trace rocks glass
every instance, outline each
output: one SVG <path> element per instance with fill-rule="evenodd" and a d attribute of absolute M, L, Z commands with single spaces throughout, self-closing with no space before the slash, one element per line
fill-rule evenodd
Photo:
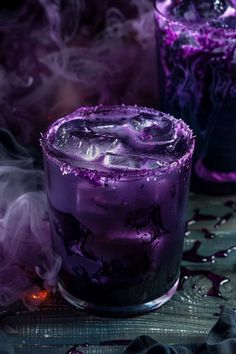
<path fill-rule="evenodd" d="M 42 137 L 42 145 L 44 157 L 50 222 L 54 249 L 62 258 L 59 287 L 63 297 L 75 306 L 99 315 L 112 316 L 126 316 L 144 313 L 160 306 L 171 298 L 178 285 L 185 227 L 185 210 L 189 185 L 191 161 L 194 145 L 194 139 L 191 131 L 185 123 L 166 114 L 150 109 L 126 106 L 102 107 L 104 106 L 79 108 L 72 114 L 60 119 L 51 125 Z"/>

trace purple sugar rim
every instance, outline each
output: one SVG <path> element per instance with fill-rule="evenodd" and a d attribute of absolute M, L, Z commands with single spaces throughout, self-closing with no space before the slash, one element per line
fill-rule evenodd
<path fill-rule="evenodd" d="M 97 179 L 106 178 L 119 179 L 127 177 L 140 177 L 159 176 L 166 172 L 170 173 L 177 170 L 186 164 L 191 158 L 194 150 L 195 138 L 189 126 L 180 119 L 177 119 L 170 115 L 151 108 L 137 106 L 123 105 L 119 105 L 107 106 L 99 105 L 97 106 L 91 106 L 81 107 L 69 114 L 57 120 L 49 126 L 40 139 L 41 146 L 44 154 L 47 158 L 60 168 L 63 174 L 72 174 L 76 176 L 80 176 L 92 179 L 99 178 Z M 57 158 L 50 149 L 51 144 L 57 130 L 65 122 L 85 117 L 87 117 L 94 113 L 120 111 L 122 110 L 130 112 L 157 114 L 161 114 L 178 123 L 176 127 L 185 133 L 185 135 L 189 135 L 188 139 L 189 147 L 187 152 L 179 159 L 161 168 L 151 169 L 143 169 L 132 171 L 122 170 L 124 171 L 116 170 L 105 171 L 94 170 L 87 168 L 76 166 Z"/>

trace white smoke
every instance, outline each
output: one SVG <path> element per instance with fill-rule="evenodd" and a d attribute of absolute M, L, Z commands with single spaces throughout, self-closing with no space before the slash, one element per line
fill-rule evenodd
<path fill-rule="evenodd" d="M 43 184 L 43 171 L 39 170 L 33 168 L 33 160 L 25 150 L 15 143 L 12 136 L 8 132 L 1 131 L 1 135 L 5 140 L 11 141 L 12 149 L 14 148 L 14 153 L 7 152 L 6 148 L 0 145 L 0 252 L 0 305 L 9 305 L 20 298 L 24 301 L 26 294 L 32 290 L 42 290 L 38 284 L 42 281 L 42 285 L 44 289 L 55 290 L 57 285 L 57 274 L 59 270 L 61 262 L 59 257 L 55 255 L 52 249 L 49 226 L 47 215 L 47 203 L 45 194 L 42 190 Z M 34 308 L 34 299 L 31 303 L 27 297 L 27 307 Z"/>

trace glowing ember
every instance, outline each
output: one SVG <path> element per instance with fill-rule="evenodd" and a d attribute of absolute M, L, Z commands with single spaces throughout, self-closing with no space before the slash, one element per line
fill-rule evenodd
<path fill-rule="evenodd" d="M 36 310 L 38 306 L 48 298 L 50 292 L 46 290 L 40 290 L 35 287 L 32 291 L 32 289 L 25 292 L 25 293 L 22 299 L 25 306 L 30 310 Z"/>
<path fill-rule="evenodd" d="M 44 291 L 40 291 L 37 293 L 35 293 L 31 295 L 32 299 L 37 300 L 44 301 L 48 296 L 49 292 L 45 290 Z"/>

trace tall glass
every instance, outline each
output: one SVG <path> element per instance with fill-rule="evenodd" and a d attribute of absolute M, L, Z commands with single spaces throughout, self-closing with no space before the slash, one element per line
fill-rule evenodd
<path fill-rule="evenodd" d="M 197 137 L 196 146 L 193 162 L 193 188 L 197 191 L 218 194 L 224 194 L 236 192 L 236 11 L 233 5 L 234 1 L 220 0 L 203 0 L 199 1 L 189 0 L 160 0 L 155 2 L 155 13 L 157 29 L 157 47 L 161 109 L 183 119 L 193 130 Z"/>
<path fill-rule="evenodd" d="M 59 288 L 64 298 L 77 307 L 102 315 L 125 316 L 144 313 L 160 306 L 170 299 L 176 290 L 178 283 L 184 235 L 185 220 L 184 215 L 189 185 L 190 166 L 194 143 L 191 131 L 185 123 L 170 116 L 151 109 L 126 106 L 81 108 L 72 114 L 57 121 L 48 128 L 42 139 L 50 220 L 54 249 L 62 258 Z"/>

